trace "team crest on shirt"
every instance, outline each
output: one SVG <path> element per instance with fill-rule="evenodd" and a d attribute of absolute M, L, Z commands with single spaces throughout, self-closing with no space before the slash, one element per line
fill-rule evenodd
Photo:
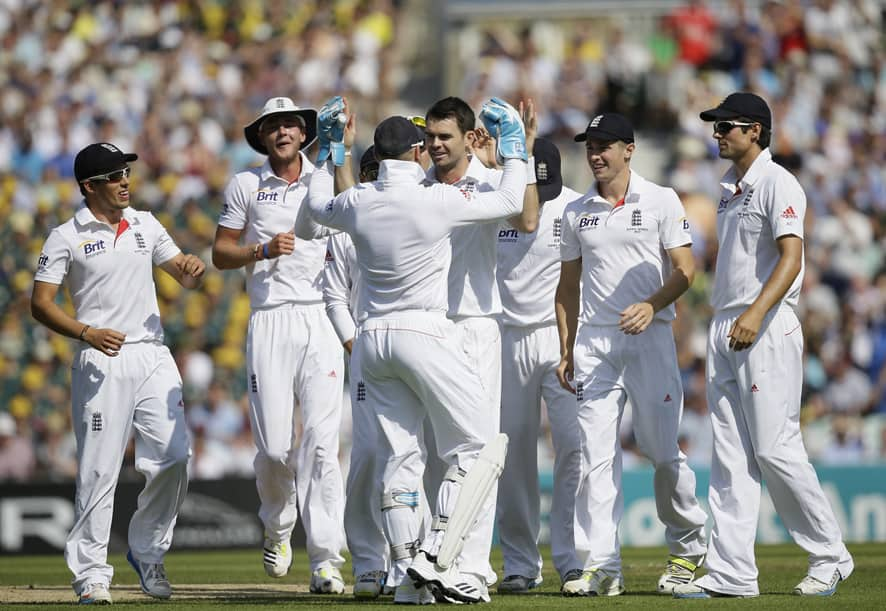
<path fill-rule="evenodd" d="M 473 194 L 477 189 L 477 184 L 474 182 L 467 182 L 458 188 L 464 197 L 470 202 L 473 198 Z"/>
<path fill-rule="evenodd" d="M 87 240 L 79 244 L 78 248 L 82 249 L 85 256 L 88 259 L 98 255 L 104 254 L 107 252 L 105 242 L 104 240 Z"/>
<path fill-rule="evenodd" d="M 638 233 L 648 231 L 648 228 L 643 226 L 643 219 L 641 210 L 639 208 L 635 208 L 631 213 L 631 217 L 630 226 L 626 229 L 634 233 Z"/>
<path fill-rule="evenodd" d="M 552 236 L 551 240 L 548 244 L 548 247 L 551 248 L 559 249 L 561 243 L 562 225 L 562 220 L 559 216 L 553 220 L 552 232 Z"/>
<path fill-rule="evenodd" d="M 754 193 L 753 187 L 750 187 L 744 196 L 742 202 L 742 207 L 741 211 L 736 215 L 740 218 L 748 217 L 752 215 L 748 211 L 748 207 L 750 203 L 752 197 Z"/>

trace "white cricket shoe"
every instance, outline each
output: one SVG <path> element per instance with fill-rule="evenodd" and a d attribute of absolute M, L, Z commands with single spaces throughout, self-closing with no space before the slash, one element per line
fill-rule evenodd
<path fill-rule="evenodd" d="M 691 582 L 694 578 L 698 565 L 683 557 L 675 556 L 671 556 L 668 561 L 664 572 L 661 576 L 658 582 L 658 592 L 665 594 L 673 594 L 674 588 L 679 585 L 683 585 Z"/>
<path fill-rule="evenodd" d="M 426 605 L 436 603 L 436 599 L 427 586 L 417 587 L 407 576 L 400 585 L 396 587 L 393 602 L 397 604 Z"/>
<path fill-rule="evenodd" d="M 695 581 L 690 581 L 689 583 L 677 585 L 674 588 L 672 593 L 674 598 L 685 599 L 732 598 L 753 598 L 757 596 L 756 594 L 729 594 L 707 589 L 701 586 Z"/>
<path fill-rule="evenodd" d="M 167 577 L 163 563 L 150 563 L 142 562 L 134 558 L 130 549 L 127 553 L 127 559 L 138 575 L 142 591 L 150 596 L 161 599 L 167 599 L 171 597 L 172 593 L 172 589 Z"/>
<path fill-rule="evenodd" d="M 280 578 L 285 576 L 289 571 L 292 561 L 292 550 L 288 542 L 282 541 L 275 541 L 265 538 L 263 548 L 263 564 L 267 575 L 274 578 Z"/>
<path fill-rule="evenodd" d="M 425 551 L 419 551 L 408 568 L 407 573 L 417 587 L 428 586 L 433 593 L 438 602 L 451 602 L 474 603 L 490 601 L 488 590 L 483 580 L 473 574 L 467 573 L 460 573 L 454 565 L 444 569 L 436 564 Z"/>
<path fill-rule="evenodd" d="M 345 588 L 343 579 L 339 570 L 334 567 L 325 567 L 317 569 L 312 572 L 310 584 L 310 592 L 316 594 L 340 594 L 344 593 Z"/>
<path fill-rule="evenodd" d="M 79 596 L 78 604 L 86 604 L 109 605 L 113 603 L 107 585 L 100 583 L 90 583 L 85 586 Z"/>
<path fill-rule="evenodd" d="M 540 585 L 543 580 L 541 576 L 533 577 L 527 577 L 515 574 L 505 577 L 499 585 L 497 589 L 500 594 L 517 594 L 526 593 Z"/>
<path fill-rule="evenodd" d="M 839 570 L 835 570 L 832 576 L 828 582 L 822 581 L 808 574 L 793 590 L 793 594 L 803 596 L 832 596 L 836 591 L 838 583 L 842 580 Z"/>
<path fill-rule="evenodd" d="M 584 570 L 579 578 L 565 581 L 561 589 L 562 593 L 566 596 L 615 596 L 623 594 L 625 590 L 621 573 L 610 572 L 602 569 Z"/>
<path fill-rule="evenodd" d="M 384 590 L 387 573 L 381 570 L 375 570 L 362 573 L 356 577 L 355 583 L 353 589 L 354 597 L 361 600 L 373 600 L 379 597 Z"/>

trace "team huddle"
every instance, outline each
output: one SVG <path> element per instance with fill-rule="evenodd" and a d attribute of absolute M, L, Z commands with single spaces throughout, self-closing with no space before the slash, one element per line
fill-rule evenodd
<path fill-rule="evenodd" d="M 356 111 L 337 95 L 318 111 L 297 107 L 289 97 L 272 97 L 244 132 L 247 143 L 268 160 L 230 179 L 212 247 L 212 262 L 220 270 L 244 268 L 252 311 L 246 341 L 249 412 L 257 452 L 254 465 L 264 533 L 263 564 L 269 577 L 284 577 L 292 564 L 291 534 L 299 517 L 306 532 L 312 594 L 344 594 L 343 549 L 350 550 L 356 599 L 393 595 L 395 604 L 488 603 L 492 585 L 502 594 L 529 593 L 542 583 L 537 442 L 544 403 L 555 454 L 550 522 L 552 556 L 564 596 L 616 596 L 626 591 L 617 532 L 623 509 L 619 424 L 628 403 L 639 449 L 653 465 L 656 506 L 670 551 L 656 589 L 678 598 L 751 597 L 759 594 L 754 542 L 763 479 L 789 533 L 809 554 L 809 571 L 792 591 L 799 595 L 830 596 L 853 569 L 853 561 L 803 445 L 799 427 L 803 335 L 795 313 L 802 280 L 805 195 L 793 176 L 770 159 L 771 111 L 754 93 L 734 93 L 700 117 L 712 123 L 720 157 L 730 162 L 717 212 L 718 251 L 707 357 L 707 394 L 714 436 L 709 502 L 713 530 L 696 496 L 696 479 L 677 443 L 684 398 L 673 333 L 676 300 L 691 286 L 695 271 L 690 225 L 676 192 L 639 176 L 629 165 L 636 146 L 632 123 L 614 112 L 597 115 L 574 141 L 584 143 L 594 185 L 583 195 L 563 185 L 559 150 L 538 132 L 532 101 L 515 107 L 494 97 L 477 114 L 461 98 L 443 98 L 422 117 L 390 116 L 377 126 L 355 182 L 351 154 L 357 134 Z M 206 267 L 199 258 L 182 253 L 152 214 L 130 208 L 129 163 L 138 159 L 107 142 L 80 150 L 73 169 L 85 202 L 72 219 L 52 231 L 41 252 L 32 300 L 33 316 L 58 333 L 81 340 L 72 367 L 72 404 L 78 460 L 75 522 L 64 549 L 80 604 L 109 604 L 113 568 L 107 562 L 114 489 L 128 439 L 135 435 L 135 466 L 147 479 L 129 528 L 128 558 L 146 595 L 166 599 L 173 593 L 163 562 L 186 491 L 189 448 L 180 374 L 164 341 L 152 272 L 158 265 L 186 288 L 199 288 Z M 354 437 L 346 483 L 337 459 L 347 358 Z M 489 563 L 494 526 L 505 558 L 501 576 Z M 59 288 L 66 281 L 74 303 L 74 316 L 55 303 Z M 303 152 L 317 140 L 314 163 Z M 296 444 L 296 408 L 303 428 Z"/>

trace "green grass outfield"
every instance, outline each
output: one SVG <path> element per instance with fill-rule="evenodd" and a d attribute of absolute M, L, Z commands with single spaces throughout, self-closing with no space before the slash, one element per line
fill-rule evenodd
<path fill-rule="evenodd" d="M 493 594 L 492 607 L 504 609 L 580 609 L 588 606 L 625 609 L 692 608 L 720 606 L 748 609 L 791 609 L 824 608 L 857 610 L 886 608 L 886 544 L 861 544 L 849 546 L 855 558 L 855 572 L 833 598 L 803 599 L 790 595 L 792 588 L 805 575 L 806 559 L 802 550 L 794 545 L 758 546 L 757 551 L 762 596 L 755 599 L 676 600 L 656 593 L 655 589 L 666 555 L 664 548 L 630 548 L 623 551 L 627 592 L 623 596 L 611 598 L 564 598 L 559 593 L 559 580 L 552 569 L 547 548 L 543 585 L 532 594 L 521 596 L 504 596 Z M 348 594 L 336 597 L 311 595 L 307 591 L 309 574 L 304 551 L 298 549 L 290 575 L 280 580 L 271 580 L 264 575 L 260 550 L 209 552 L 172 552 L 165 565 L 176 593 L 170 601 L 155 601 L 139 593 L 135 574 L 122 555 L 111 555 L 115 573 L 111 591 L 116 604 L 129 608 L 158 606 L 192 609 L 276 607 L 291 605 L 309 608 L 335 606 L 404 609 L 391 604 L 390 598 L 358 603 L 350 596 L 351 576 L 346 574 Z M 42 608 L 69 608 L 76 600 L 69 586 L 70 576 L 61 556 L 39 556 L 0 557 L 0 607 L 38 605 Z M 501 553 L 495 549 L 494 566 L 501 566 Z"/>

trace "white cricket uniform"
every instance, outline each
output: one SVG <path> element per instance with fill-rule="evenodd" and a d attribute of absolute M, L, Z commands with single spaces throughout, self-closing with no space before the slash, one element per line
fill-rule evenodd
<path fill-rule="evenodd" d="M 391 453 L 375 413 L 354 392 L 352 400 L 352 426 L 353 434 L 347 483 L 344 522 L 354 576 L 373 571 L 388 571 L 390 560 L 389 546 L 401 546 L 404 542 L 387 540 L 383 523 L 382 499 L 383 495 L 382 476 Z M 323 278 L 323 292 L 327 313 L 341 342 L 355 340 L 357 331 L 354 319 L 360 317 L 361 308 L 358 298 L 361 282 L 353 242 L 348 233 L 340 232 L 329 238 Z M 412 520 L 426 517 L 429 524 L 428 504 L 426 500 L 419 498 L 418 506 L 411 516 L 399 510 L 385 514 L 390 530 L 411 530 L 411 526 L 401 528 L 399 524 L 390 525 L 391 521 Z M 350 376 L 353 391 L 357 390 L 357 380 L 361 379 L 359 359 L 353 354 L 350 360 Z M 386 584 L 395 588 L 402 579 L 402 575 L 392 573 Z M 397 547 L 396 551 L 402 554 L 408 550 Z"/>
<path fill-rule="evenodd" d="M 555 295 L 560 273 L 560 242 L 562 213 L 568 202 L 581 198 L 581 194 L 564 186 L 558 197 L 542 204 L 537 231 L 523 234 L 506 223 L 500 224 L 498 234 L 498 281 L 501 298 L 502 376 L 501 431 L 509 436 L 509 450 L 502 476 L 507 485 L 499 487 L 496 512 L 500 543 L 504 558 L 504 575 L 541 576 L 542 558 L 537 546 L 540 526 L 540 501 L 537 452 L 542 398 L 546 406 L 555 454 L 553 499 L 550 514 L 550 530 L 553 562 L 561 577 L 570 570 L 582 567 L 575 554 L 574 508 L 581 467 L 581 443 L 575 398 L 559 384 L 556 373 L 560 358 L 559 337 L 554 306 Z"/>
<path fill-rule="evenodd" d="M 259 512 L 267 537 L 275 541 L 289 541 L 300 510 L 307 538 L 307 549 L 312 571 L 324 567 L 340 567 L 343 563 L 343 484 L 338 458 L 344 370 L 343 351 L 324 309 L 321 283 L 327 240 L 296 240 L 293 254 L 251 263 L 246 267 L 247 285 L 252 311 L 247 334 L 247 367 L 251 422 L 257 451 L 255 460 L 256 482 L 261 504 Z M 314 167 L 302 152 L 302 176 L 291 184 L 274 174 L 267 160 L 263 166 L 235 174 L 225 190 L 225 203 L 218 225 L 243 232 L 244 243 L 269 242 L 277 233 L 289 231 L 306 196 Z M 296 400 L 302 408 L 301 444 L 295 447 L 294 414 Z"/>
<path fill-rule="evenodd" d="M 583 465 L 576 506 L 577 547 L 586 543 L 587 549 L 577 549 L 586 569 L 622 570 L 617 530 L 623 510 L 621 449 L 617 432 L 626 400 L 633 406 L 633 429 L 640 450 L 651 460 L 655 469 L 654 484 L 658 516 L 665 525 L 669 553 L 683 557 L 700 557 L 705 553 L 704 524 L 707 519 L 695 496 L 695 478 L 676 442 L 684 398 L 671 322 L 676 318 L 673 303 L 655 314 L 653 322 L 639 335 L 627 335 L 618 328 L 621 312 L 630 305 L 647 299 L 659 289 L 671 271 L 667 250 L 691 244 L 688 221 L 676 192 L 648 181 L 632 170 L 626 197 L 614 207 L 593 188 L 582 198 L 567 205 L 562 222 L 561 257 L 564 262 L 581 258 L 581 304 L 574 350 L 574 368 L 582 441 Z"/>
<path fill-rule="evenodd" d="M 355 577 L 371 571 L 387 570 L 388 562 L 387 544 L 381 522 L 380 495 L 376 481 L 381 475 L 376 467 L 375 454 L 381 435 L 374 415 L 352 403 L 352 442 L 348 475 L 345 486 L 344 529 Z M 326 260 L 323 276 L 323 295 L 327 314 L 341 343 L 356 339 L 356 327 L 352 313 L 358 311 L 357 296 L 359 292 L 359 276 L 356 272 L 356 252 L 347 233 L 339 233 L 328 238 Z M 351 358 L 349 375 L 352 381 L 359 379 L 359 364 L 356 358 Z"/>
<path fill-rule="evenodd" d="M 490 424 L 488 395 L 476 371 L 470 366 L 454 336 L 455 325 L 445 317 L 451 229 L 476 222 L 493 221 L 519 213 L 525 184 L 524 162 L 508 160 L 499 191 L 479 194 L 439 184 L 420 184 L 425 175 L 416 163 L 384 159 L 377 182 L 360 184 L 329 201 L 333 181 L 326 167 L 316 171 L 311 184 L 310 211 L 314 221 L 348 232 L 354 241 L 362 284 L 359 300 L 364 310 L 358 321 L 360 329 L 354 351 L 360 360 L 362 378 L 356 385 L 356 401 L 374 409 L 392 451 L 383 478 L 385 494 L 421 489 L 420 433 L 425 415 L 430 417 L 439 454 L 449 464 L 468 470 L 497 427 Z M 483 514 L 467 539 L 458 565 L 462 571 L 486 575 L 488 554 L 491 514 Z M 457 498 L 458 485 L 446 480 L 439 489 L 436 515 L 449 516 Z M 434 531 L 422 546 L 434 555 L 441 541 L 440 531 Z"/>
<path fill-rule="evenodd" d="M 764 148 L 737 185 L 734 167 L 724 176 L 717 217 L 719 247 L 712 303 L 714 310 L 707 350 L 707 398 L 713 426 L 713 455 L 709 497 L 713 526 L 706 564 L 708 573 L 697 582 L 703 587 L 727 594 L 755 595 L 759 593 L 754 548 L 763 478 L 779 516 L 797 544 L 809 553 L 809 575 L 828 583 L 837 568 L 844 579 L 852 572 L 853 561 L 843 542 L 837 521 L 808 458 L 799 425 L 802 378 L 803 335 L 795 312 L 802 282 L 802 269 L 781 301 L 767 313 L 752 347 L 741 351 L 730 350 L 727 335 L 736 319 L 753 303 L 780 260 L 776 239 L 787 235 L 802 238 L 807 199 L 800 185 L 789 172 L 772 161 L 770 151 Z"/>
<path fill-rule="evenodd" d="M 496 276 L 498 223 L 489 222 L 454 228 L 451 237 L 452 256 L 448 274 L 448 317 L 455 322 L 458 341 L 471 366 L 479 375 L 488 395 L 488 406 L 492 417 L 488 421 L 491 436 L 499 431 L 501 400 L 501 334 L 497 319 L 501 311 L 501 301 Z M 472 157 L 464 176 L 452 185 L 465 193 L 484 193 L 499 188 L 502 174 L 501 170 L 486 167 L 477 157 Z M 430 458 L 428 472 L 425 477 L 426 487 L 436 489 L 443 474 L 434 460 Z M 498 579 L 490 564 L 483 574 L 488 585 Z M 427 184 L 438 183 L 433 165 L 426 173 Z M 492 494 L 484 511 L 494 513 L 496 495 Z M 490 530 L 484 536 L 491 544 L 494 522 L 490 521 L 486 524 Z"/>
<path fill-rule="evenodd" d="M 134 557 L 143 562 L 160 563 L 171 544 L 174 524 L 187 488 L 187 469 L 190 447 L 182 399 L 182 380 L 169 350 L 164 344 L 152 267 L 166 262 L 181 252 L 152 213 L 125 208 L 117 230 L 98 220 L 84 204 L 70 220 L 53 230 L 44 244 L 34 280 L 59 285 L 67 281 L 77 320 L 98 328 L 112 328 L 127 336 L 117 357 L 110 357 L 81 341 L 72 363 L 72 420 L 77 446 L 78 465 L 74 524 L 65 544 L 65 558 L 74 577 L 71 583 L 78 595 L 88 583 L 110 585 L 114 569 L 106 561 L 112 520 L 114 492 L 128 439 L 135 431 L 135 467 L 147 479 L 129 526 L 128 543 Z"/>

